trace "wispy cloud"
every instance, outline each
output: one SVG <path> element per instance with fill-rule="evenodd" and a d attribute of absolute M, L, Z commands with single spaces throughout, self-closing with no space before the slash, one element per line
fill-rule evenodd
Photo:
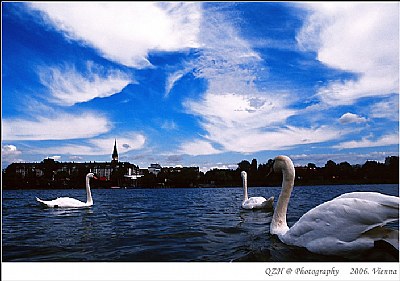
<path fill-rule="evenodd" d="M 176 51 L 199 46 L 198 37 L 199 25 L 201 18 L 201 3 L 191 2 L 139 2 L 131 3 L 115 2 L 111 3 L 103 2 L 62 2 L 56 3 L 34 2 L 28 4 L 34 9 L 40 10 L 46 15 L 45 19 L 53 26 L 62 32 L 69 38 L 80 41 L 93 47 L 98 50 L 100 54 L 109 59 L 127 66 L 136 67 L 147 67 L 151 65 L 147 58 L 150 51 Z"/>
<path fill-rule="evenodd" d="M 214 148 L 211 143 L 201 140 L 197 140 L 181 144 L 180 153 L 185 154 L 187 154 L 193 156 L 204 155 L 217 154 L 223 152 L 219 150 Z"/>
<path fill-rule="evenodd" d="M 2 136 L 3 140 L 63 140 L 83 138 L 88 138 L 108 132 L 111 128 L 111 122 L 105 117 L 96 113 L 87 113 L 76 115 L 63 113 L 52 117 L 39 117 L 35 120 L 17 119 L 3 119 L 3 125 Z"/>
<path fill-rule="evenodd" d="M 284 97 L 280 98 L 276 97 L 271 99 L 267 96 L 260 95 L 257 97 L 247 97 L 243 95 L 229 94 L 208 94 L 202 102 L 191 102 L 187 103 L 187 107 L 193 112 L 201 116 L 202 120 L 201 125 L 207 133 L 204 137 L 209 141 L 221 145 L 225 151 L 244 152 L 244 153 L 276 149 L 282 149 L 302 144 L 313 143 L 330 140 L 339 137 L 338 131 L 326 127 L 314 128 L 310 129 L 285 126 L 284 124 L 288 117 L 292 116 L 296 112 L 285 107 L 286 102 Z"/>
<path fill-rule="evenodd" d="M 395 95 L 391 97 L 380 102 L 375 103 L 372 107 L 371 110 L 371 117 L 376 118 L 383 118 L 388 119 L 394 121 L 399 121 L 399 95 Z"/>
<path fill-rule="evenodd" d="M 169 76 L 167 79 L 165 92 L 165 96 L 168 96 L 173 87 L 174 87 L 175 83 L 181 79 L 186 72 L 187 71 L 181 70 L 179 70 L 169 75 Z"/>
<path fill-rule="evenodd" d="M 248 153 L 262 151 L 282 150 L 292 148 L 301 145 L 319 143 L 328 141 L 340 138 L 342 133 L 337 130 L 323 126 L 325 127 L 311 128 L 285 127 L 279 128 L 271 128 L 267 131 L 263 130 L 247 129 L 239 130 L 213 131 L 209 139 L 216 139 L 224 147 L 226 151 L 231 151 L 244 153 Z"/>
<path fill-rule="evenodd" d="M 350 113 L 349 112 L 344 114 L 339 118 L 339 122 L 343 124 L 356 123 L 362 123 L 367 122 L 366 118 L 364 117 L 362 117 L 356 114 Z"/>
<path fill-rule="evenodd" d="M 96 98 L 102 98 L 111 96 L 119 92 L 132 81 L 126 74 L 116 70 L 111 70 L 105 71 L 103 67 L 94 65 L 92 62 L 87 62 L 87 70 L 83 73 L 78 72 L 74 66 L 70 65 L 66 65 L 58 67 L 41 67 L 39 70 L 39 75 L 41 83 L 46 87 L 50 93 L 49 101 L 62 106 L 71 106 L 77 103 L 86 102 Z"/>
<path fill-rule="evenodd" d="M 297 38 L 300 46 L 307 50 L 316 51 L 318 60 L 331 67 L 356 74 L 357 78 L 340 81 L 333 81 L 318 90 L 318 94 L 322 102 L 332 105 L 349 105 L 361 98 L 375 96 L 384 96 L 394 93 L 398 93 L 399 85 L 399 69 L 398 65 L 399 57 L 399 14 L 398 3 L 336 3 L 309 3 L 304 5 L 312 12 Z"/>
<path fill-rule="evenodd" d="M 399 143 L 399 135 L 397 134 L 388 134 L 390 135 L 385 135 L 378 138 L 375 138 L 372 136 L 365 137 L 358 141 L 349 141 L 340 143 L 339 145 L 333 146 L 334 148 L 343 149 L 355 148 L 376 147 L 392 145 L 398 145 Z"/>
<path fill-rule="evenodd" d="M 161 124 L 161 128 L 167 130 L 177 130 L 179 128 L 177 124 L 174 121 L 170 120 L 166 120 Z"/>
<path fill-rule="evenodd" d="M 93 145 L 94 149 L 98 151 L 99 154 L 110 154 L 110 144 L 114 144 L 114 141 L 116 138 L 117 144 L 118 153 L 123 154 L 130 151 L 140 149 L 145 145 L 146 137 L 142 134 L 134 132 L 129 132 L 122 135 L 124 136 L 118 135 L 114 138 L 97 138 L 89 140 L 89 143 Z"/>
<path fill-rule="evenodd" d="M 204 48 L 193 65 L 193 74 L 197 77 L 206 79 L 209 87 L 201 100 L 188 100 L 184 104 L 188 112 L 199 117 L 201 125 L 205 132 L 204 141 L 222 146 L 224 151 L 247 153 L 268 150 L 278 150 L 285 149 L 299 145 L 329 141 L 340 137 L 341 133 L 333 128 L 323 126 L 308 128 L 289 125 L 288 118 L 301 112 L 290 108 L 297 99 L 295 93 L 288 91 L 284 93 L 258 89 L 256 81 L 267 73 L 265 62 L 259 54 L 254 50 L 249 42 L 243 39 L 230 21 L 217 12 L 213 11 L 203 17 L 201 37 Z"/>
<path fill-rule="evenodd" d="M 120 156 L 130 151 L 139 149 L 143 148 L 146 140 L 145 136 L 139 133 L 133 132 L 129 132 L 124 134 L 124 136 L 116 136 L 115 138 L 107 137 L 99 137 L 86 140 L 82 140 L 79 145 L 66 143 L 62 145 L 43 148 L 37 148 L 33 150 L 37 153 L 51 153 L 65 155 L 71 155 L 68 157 L 72 160 L 78 161 L 82 159 L 81 156 L 99 155 L 111 155 L 113 151 L 112 149 L 116 138 L 117 142 L 117 149 Z"/>

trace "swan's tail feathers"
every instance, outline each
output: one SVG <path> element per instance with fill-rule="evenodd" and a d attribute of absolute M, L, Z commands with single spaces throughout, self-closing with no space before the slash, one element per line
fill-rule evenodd
<path fill-rule="evenodd" d="M 365 235 L 373 239 L 375 242 L 384 241 L 388 243 L 398 250 L 399 250 L 399 232 L 398 230 L 382 227 L 377 227 L 368 231 L 363 235 Z"/>
<path fill-rule="evenodd" d="M 387 242 L 397 249 L 398 251 L 399 249 L 399 231 L 397 230 L 393 230 L 391 229 L 387 236 L 382 239 Z"/>
<path fill-rule="evenodd" d="M 267 200 L 262 203 L 262 208 L 271 208 L 271 209 L 273 208 L 274 198 L 272 195 L 271 197 L 267 199 Z"/>

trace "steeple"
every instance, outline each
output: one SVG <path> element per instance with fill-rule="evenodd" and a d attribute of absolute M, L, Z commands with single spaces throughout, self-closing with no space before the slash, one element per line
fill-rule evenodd
<path fill-rule="evenodd" d="M 118 162 L 118 154 L 117 149 L 116 138 L 115 141 L 114 148 L 112 156 L 112 160 Z"/>

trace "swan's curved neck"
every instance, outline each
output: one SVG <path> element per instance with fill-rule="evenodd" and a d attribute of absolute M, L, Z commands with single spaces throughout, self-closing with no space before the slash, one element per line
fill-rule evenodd
<path fill-rule="evenodd" d="M 273 216 L 270 228 L 270 233 L 279 235 L 284 234 L 289 230 L 286 219 L 287 209 L 291 194 L 294 185 L 295 171 L 293 164 L 290 160 L 286 160 L 282 169 L 283 178 L 282 183 L 282 187 L 275 210 Z"/>
<path fill-rule="evenodd" d="M 87 198 L 87 202 L 85 203 L 89 204 L 93 204 L 93 203 L 90 187 L 90 178 L 88 177 L 86 177 L 86 188 Z"/>
<path fill-rule="evenodd" d="M 244 195 L 244 200 L 248 200 L 248 196 L 247 185 L 247 178 L 248 177 L 244 176 L 242 178 L 243 183 Z"/>

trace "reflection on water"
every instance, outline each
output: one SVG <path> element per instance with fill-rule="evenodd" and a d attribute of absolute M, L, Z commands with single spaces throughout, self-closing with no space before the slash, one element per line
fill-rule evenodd
<path fill-rule="evenodd" d="M 313 254 L 302 248 L 288 246 L 280 242 L 276 237 L 269 234 L 269 228 L 273 213 L 267 210 L 244 210 L 240 208 L 242 197 L 242 188 L 208 188 L 200 189 L 188 188 L 186 189 L 135 189 L 93 190 L 94 207 L 84 209 L 54 209 L 41 207 L 35 200 L 35 196 L 45 199 L 51 199 L 64 194 L 84 201 L 85 193 L 80 190 L 31 190 L 3 191 L 3 216 L 2 220 L 3 250 L 3 261 L 121 261 L 142 262 L 177 261 L 351 261 L 398 261 L 398 252 L 384 244 L 377 245 L 375 249 L 354 256 L 336 257 Z M 392 195 L 398 195 L 398 185 L 369 185 L 367 186 L 341 186 L 295 187 L 288 209 L 288 225 L 292 225 L 309 209 L 342 193 L 353 191 L 376 191 Z M 251 191 L 265 197 L 273 196 L 277 199 L 281 188 L 250 188 Z M 398 228 L 398 222 L 389 224 L 393 228 Z"/>

